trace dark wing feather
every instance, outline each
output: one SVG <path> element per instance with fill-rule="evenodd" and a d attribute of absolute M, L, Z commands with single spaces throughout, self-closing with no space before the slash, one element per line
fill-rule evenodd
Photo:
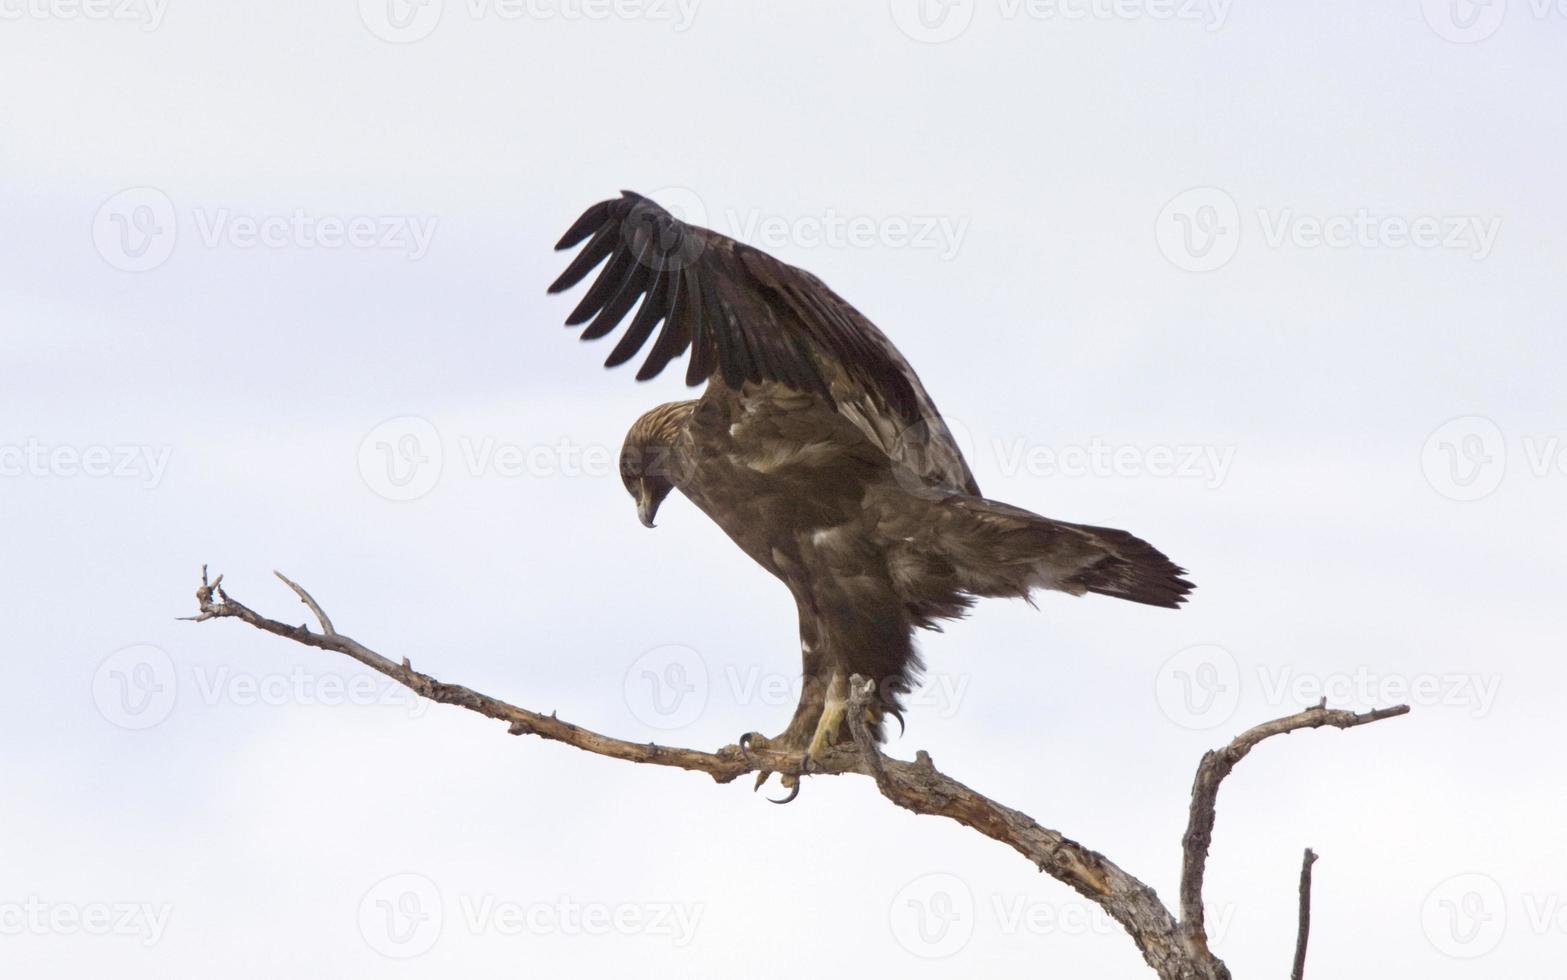
<path fill-rule="evenodd" d="M 557 279 L 550 288 L 550 292 L 559 292 L 574 286 L 605 258 L 613 252 L 616 241 L 614 235 L 601 229 L 589 244 Z M 568 318 L 568 323 L 583 323 L 591 313 L 582 314 L 582 308 L 587 306 L 586 298 L 581 307 Z"/>
<path fill-rule="evenodd" d="M 685 352 L 692 340 L 691 321 L 692 300 L 687 285 L 687 278 L 680 269 L 669 271 L 666 278 L 667 300 L 666 330 L 661 331 L 647 359 L 637 373 L 637 380 L 647 380 L 657 375 L 675 357 Z M 640 337 L 632 341 L 634 332 L 629 332 L 619 346 L 629 346 L 627 357 L 639 350 L 646 337 Z M 665 303 L 653 304 L 655 308 L 665 308 Z M 606 366 L 614 366 L 606 360 Z"/>
<path fill-rule="evenodd" d="M 621 197 L 593 205 L 565 232 L 556 249 L 588 244 L 549 289 L 554 294 L 576 285 L 601 264 L 605 265 L 567 321 L 568 325 L 588 324 L 582 339 L 605 337 L 641 302 L 626 334 L 618 341 L 605 364 L 615 366 L 630 360 L 658 333 L 637 375 L 639 381 L 653 377 L 689 348 L 686 383 L 693 386 L 715 378 L 737 392 L 745 383 L 770 381 L 820 396 L 851 421 L 895 462 L 927 486 L 978 495 L 978 487 L 950 433 L 912 369 L 883 334 L 861 314 L 811 274 L 716 232 L 682 222 L 654 202 L 627 190 Z"/>

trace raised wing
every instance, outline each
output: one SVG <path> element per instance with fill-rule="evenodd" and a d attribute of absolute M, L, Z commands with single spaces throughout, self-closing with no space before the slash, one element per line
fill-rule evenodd
<path fill-rule="evenodd" d="M 652 347 L 635 377 L 644 381 L 657 375 L 673 360 L 690 351 L 685 378 L 688 386 L 714 379 L 738 393 L 746 382 L 774 381 L 822 397 L 863 431 L 870 440 L 928 487 L 978 495 L 978 487 L 949 431 L 911 367 L 873 324 L 813 275 L 726 236 L 680 221 L 649 198 L 624 190 L 621 197 L 594 204 L 569 229 L 556 246 L 559 251 L 587 243 L 549 290 L 552 294 L 570 289 L 600 265 L 604 266 L 566 322 L 568 326 L 587 324 L 581 339 L 604 338 L 630 315 L 630 325 L 606 359 L 606 368 L 626 363 L 652 340 Z"/>

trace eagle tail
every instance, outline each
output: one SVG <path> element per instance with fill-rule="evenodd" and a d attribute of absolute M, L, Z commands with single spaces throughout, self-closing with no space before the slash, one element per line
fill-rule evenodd
<path fill-rule="evenodd" d="M 1063 529 L 1085 535 L 1094 543 L 1097 553 L 1078 571 L 1063 578 L 1070 591 L 1081 590 L 1163 608 L 1178 608 L 1195 586 L 1184 576 L 1187 571 L 1144 540 L 1122 530 L 1055 522 L 1042 519 Z"/>
<path fill-rule="evenodd" d="M 1159 607 L 1177 608 L 1194 588 L 1182 569 L 1151 544 L 1123 530 L 1055 521 L 1010 505 L 980 498 L 955 496 L 942 501 L 944 552 L 957 571 L 963 591 L 973 595 L 1029 598 L 1032 591 L 1043 588 L 1079 595 L 1090 592 Z"/>

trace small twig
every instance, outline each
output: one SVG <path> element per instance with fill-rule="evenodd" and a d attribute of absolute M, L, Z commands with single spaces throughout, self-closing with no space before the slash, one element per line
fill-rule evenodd
<path fill-rule="evenodd" d="M 1325 701 L 1295 714 L 1257 725 L 1238 736 L 1222 749 L 1206 752 L 1200 763 L 1193 785 L 1188 826 L 1183 839 L 1183 863 L 1180 887 L 1180 919 L 1183 938 L 1192 949 L 1207 950 L 1207 945 L 1202 898 L 1205 871 L 1215 820 L 1215 803 L 1220 784 L 1233 769 L 1255 746 L 1269 737 L 1308 728 L 1331 727 L 1346 729 L 1409 713 L 1408 704 L 1358 714 L 1347 710 L 1328 709 Z"/>
<path fill-rule="evenodd" d="M 1308 847 L 1304 852 L 1299 882 L 1299 916 L 1297 938 L 1291 980 L 1303 980 L 1310 924 L 1312 867 L 1318 856 Z"/>
<path fill-rule="evenodd" d="M 891 784 L 874 734 L 870 729 L 867 719 L 871 696 L 876 690 L 876 682 L 855 673 L 849 681 L 849 709 L 847 715 L 850 732 L 869 772 L 884 795 L 890 795 Z"/>
<path fill-rule="evenodd" d="M 278 571 L 274 570 L 274 575 L 289 587 L 314 614 L 324 634 L 330 636 L 337 634 L 329 618 L 309 593 L 303 588 Z"/>
<path fill-rule="evenodd" d="M 208 583 L 208 565 L 202 564 L 201 585 L 197 591 L 199 612 L 197 616 L 177 617 L 182 621 L 200 622 L 223 615 L 213 607 L 221 605 L 224 600 L 221 590 L 222 574 L 216 580 Z"/>

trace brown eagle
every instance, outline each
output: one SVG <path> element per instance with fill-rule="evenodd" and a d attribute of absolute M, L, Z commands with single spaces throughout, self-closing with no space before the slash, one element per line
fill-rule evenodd
<path fill-rule="evenodd" d="M 787 586 L 797 604 L 804 677 L 801 700 L 786 730 L 774 739 L 748 734 L 740 743 L 803 753 L 802 772 L 825 750 L 849 737 L 845 723 L 848 679 L 855 673 L 876 681 L 879 694 L 870 720 L 879 736 L 885 715 L 902 720 L 899 697 L 912 689 L 922 668 L 911 633 L 963 615 L 976 597 L 1028 597 L 1034 589 L 1101 594 L 1161 607 L 1178 607 L 1193 586 L 1164 554 L 1126 531 L 1057 521 L 983 497 L 957 445 L 914 371 L 877 327 L 813 275 L 726 236 L 682 222 L 651 200 L 629 191 L 590 207 L 560 239 L 557 251 L 587 243 L 548 291 L 566 291 L 603 263 L 603 268 L 565 323 L 586 326 L 582 339 L 601 339 L 637 309 L 606 362 L 608 368 L 627 362 L 653 339 L 637 380 L 650 379 L 687 351 L 686 384 L 708 383 L 700 399 L 662 404 L 635 421 L 621 454 L 621 476 L 648 528 L 669 491 L 678 489 L 722 528 L 743 551 Z M 799 781 L 786 776 L 792 799 Z"/>

